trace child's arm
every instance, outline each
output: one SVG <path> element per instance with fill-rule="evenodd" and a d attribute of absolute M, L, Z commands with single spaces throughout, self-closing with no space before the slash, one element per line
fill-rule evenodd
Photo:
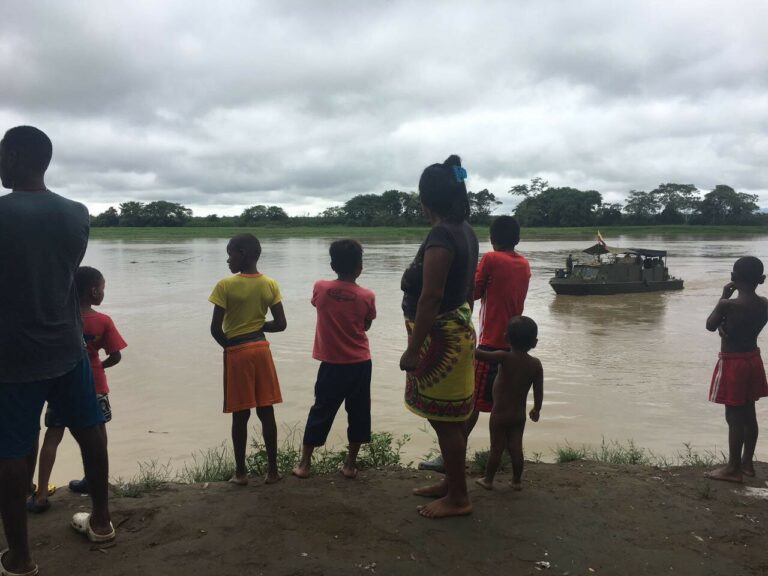
<path fill-rule="evenodd" d="M 109 368 L 116 365 L 121 361 L 122 356 L 120 350 L 115 352 L 111 353 L 102 361 L 102 366 L 104 369 Z"/>
<path fill-rule="evenodd" d="M 364 330 L 367 332 L 370 328 L 374 319 L 375 319 L 377 314 L 376 310 L 375 301 L 375 297 L 371 298 L 368 314 L 364 322 Z"/>
<path fill-rule="evenodd" d="M 282 302 L 279 302 L 270 306 L 270 311 L 274 320 L 266 322 L 262 328 L 262 332 L 268 332 L 272 333 L 284 331 L 287 327 L 287 323 Z"/>
<path fill-rule="evenodd" d="M 488 264 L 488 258 L 486 254 L 481 259 L 476 271 L 472 293 L 470 299 L 470 301 L 481 299 L 485 294 L 489 277 Z"/>
<path fill-rule="evenodd" d="M 222 348 L 225 348 L 228 343 L 223 330 L 223 322 L 225 313 L 225 309 L 215 304 L 214 307 L 210 329 L 211 335 Z"/>
<path fill-rule="evenodd" d="M 504 356 L 507 352 L 502 350 L 492 351 L 483 350 L 479 349 L 475 349 L 475 358 L 484 362 L 499 363 L 503 362 Z"/>
<path fill-rule="evenodd" d="M 707 319 L 706 324 L 706 329 L 712 332 L 717 330 L 721 327 L 725 319 L 727 302 L 736 290 L 735 284 L 732 281 L 724 286 L 721 299 Z"/>
<path fill-rule="evenodd" d="M 539 422 L 541 408 L 543 403 L 543 368 L 539 360 L 538 364 L 538 368 L 534 376 L 533 384 L 534 400 L 534 407 L 529 414 L 531 420 L 535 422 Z"/>

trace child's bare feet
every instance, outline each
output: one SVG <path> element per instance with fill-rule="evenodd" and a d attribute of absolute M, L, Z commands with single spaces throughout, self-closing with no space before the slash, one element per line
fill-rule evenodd
<path fill-rule="evenodd" d="M 292 474 L 297 477 L 301 479 L 306 479 L 310 477 L 310 471 L 309 467 L 302 464 L 298 464 L 292 471 Z"/>
<path fill-rule="evenodd" d="M 741 466 L 743 475 L 749 477 L 755 477 L 756 475 L 753 462 L 742 462 Z"/>
<path fill-rule="evenodd" d="M 283 478 L 280 474 L 276 472 L 271 472 L 273 473 L 268 473 L 266 477 L 265 478 L 264 483 L 268 485 L 270 484 L 274 484 L 278 482 Z"/>
<path fill-rule="evenodd" d="M 444 480 L 441 482 L 431 485 L 413 489 L 413 494 L 419 496 L 441 498 L 447 495 L 448 491 L 448 487 L 447 482 Z"/>
<path fill-rule="evenodd" d="M 345 478 L 350 479 L 354 479 L 357 477 L 358 471 L 356 467 L 350 467 L 345 464 L 341 469 L 341 473 Z"/>
<path fill-rule="evenodd" d="M 743 476 L 741 472 L 737 472 L 730 470 L 727 466 L 713 471 L 705 473 L 705 477 L 709 479 L 737 483 L 743 483 Z"/>
<path fill-rule="evenodd" d="M 458 504 L 450 500 L 446 495 L 426 505 L 417 507 L 418 513 L 424 517 L 433 519 L 457 516 L 461 516 L 471 514 L 473 508 L 471 504 L 468 500 L 464 503 Z"/>
<path fill-rule="evenodd" d="M 490 482 L 483 477 L 482 477 L 475 479 L 475 483 L 483 488 L 487 490 L 493 490 L 493 482 Z"/>
<path fill-rule="evenodd" d="M 241 475 L 236 474 L 231 478 L 230 478 L 228 482 L 240 486 L 244 486 L 248 485 L 248 479 L 247 474 Z"/>
<path fill-rule="evenodd" d="M 512 489 L 515 491 L 522 491 L 522 486 L 521 482 L 513 482 L 512 485 Z"/>

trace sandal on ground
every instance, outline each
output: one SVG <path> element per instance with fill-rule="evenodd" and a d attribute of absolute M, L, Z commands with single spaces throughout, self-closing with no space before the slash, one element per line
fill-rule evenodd
<path fill-rule="evenodd" d="M 38 503 L 35 499 L 35 495 L 34 494 L 28 498 L 26 502 L 26 507 L 27 511 L 33 513 L 37 513 L 37 514 L 46 512 L 51 506 L 50 502 L 46 499 L 42 504 Z"/>
<path fill-rule="evenodd" d="M 76 531 L 86 536 L 90 542 L 97 543 L 105 543 L 114 540 L 116 537 L 114 526 L 110 523 L 111 532 L 108 534 L 96 534 L 91 528 L 90 523 L 91 513 L 80 512 L 75 514 L 74 515 L 71 521 L 71 527 Z"/>
<path fill-rule="evenodd" d="M 2 560 L 5 555 L 8 551 L 8 549 L 0 551 L 0 576 L 36 576 L 40 573 L 36 564 L 32 570 L 23 573 L 15 572 L 8 571 L 5 567 Z"/>
<path fill-rule="evenodd" d="M 439 473 L 445 473 L 445 468 L 444 461 L 442 455 L 437 455 L 434 459 L 430 461 L 426 461 L 419 463 L 418 468 L 420 470 L 431 471 Z"/>
<path fill-rule="evenodd" d="M 85 478 L 81 480 L 74 480 L 70 481 L 68 486 L 70 491 L 81 494 L 88 494 L 89 490 L 88 482 Z"/>

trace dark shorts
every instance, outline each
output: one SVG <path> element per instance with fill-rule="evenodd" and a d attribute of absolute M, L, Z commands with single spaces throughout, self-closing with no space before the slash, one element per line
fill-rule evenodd
<path fill-rule="evenodd" d="M 495 379 L 498 372 L 498 364 L 475 360 L 475 409 L 480 412 L 491 412 L 493 404 L 492 390 Z M 496 348 L 480 345 L 477 349 L 488 351 L 508 350 L 509 349 Z"/>
<path fill-rule="evenodd" d="M 365 362 L 352 364 L 334 364 L 322 362 L 319 369 L 315 389 L 315 402 L 310 410 L 303 440 L 304 444 L 315 446 L 324 445 L 338 410 L 343 402 L 348 415 L 348 425 L 347 434 L 349 443 L 365 443 L 371 440 L 371 410 L 370 387 L 372 371 L 372 364 L 370 360 Z"/>
<path fill-rule="evenodd" d="M 64 421 L 52 406 L 49 404 L 46 410 L 44 420 L 45 426 L 48 428 L 59 428 L 66 427 Z M 111 405 L 109 399 L 108 394 L 97 394 L 97 402 L 104 418 L 105 423 L 110 422 L 112 419 Z"/>
<path fill-rule="evenodd" d="M 26 457 L 34 451 L 40 427 L 40 416 L 46 401 L 58 415 L 63 425 L 72 429 L 80 429 L 89 428 L 104 422 L 104 416 L 96 396 L 93 376 L 88 358 L 85 354 L 81 361 L 69 372 L 61 376 L 44 381 L 21 383 L 0 383 L 0 459 L 18 459 Z"/>

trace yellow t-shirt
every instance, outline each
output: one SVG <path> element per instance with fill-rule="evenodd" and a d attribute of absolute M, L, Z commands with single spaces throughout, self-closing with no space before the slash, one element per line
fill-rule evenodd
<path fill-rule="evenodd" d="M 261 330 L 265 322 L 266 313 L 269 308 L 282 300 L 278 284 L 275 280 L 262 274 L 238 274 L 225 278 L 218 282 L 209 298 L 210 302 L 225 309 L 223 328 L 226 338 L 230 339 Z"/>

